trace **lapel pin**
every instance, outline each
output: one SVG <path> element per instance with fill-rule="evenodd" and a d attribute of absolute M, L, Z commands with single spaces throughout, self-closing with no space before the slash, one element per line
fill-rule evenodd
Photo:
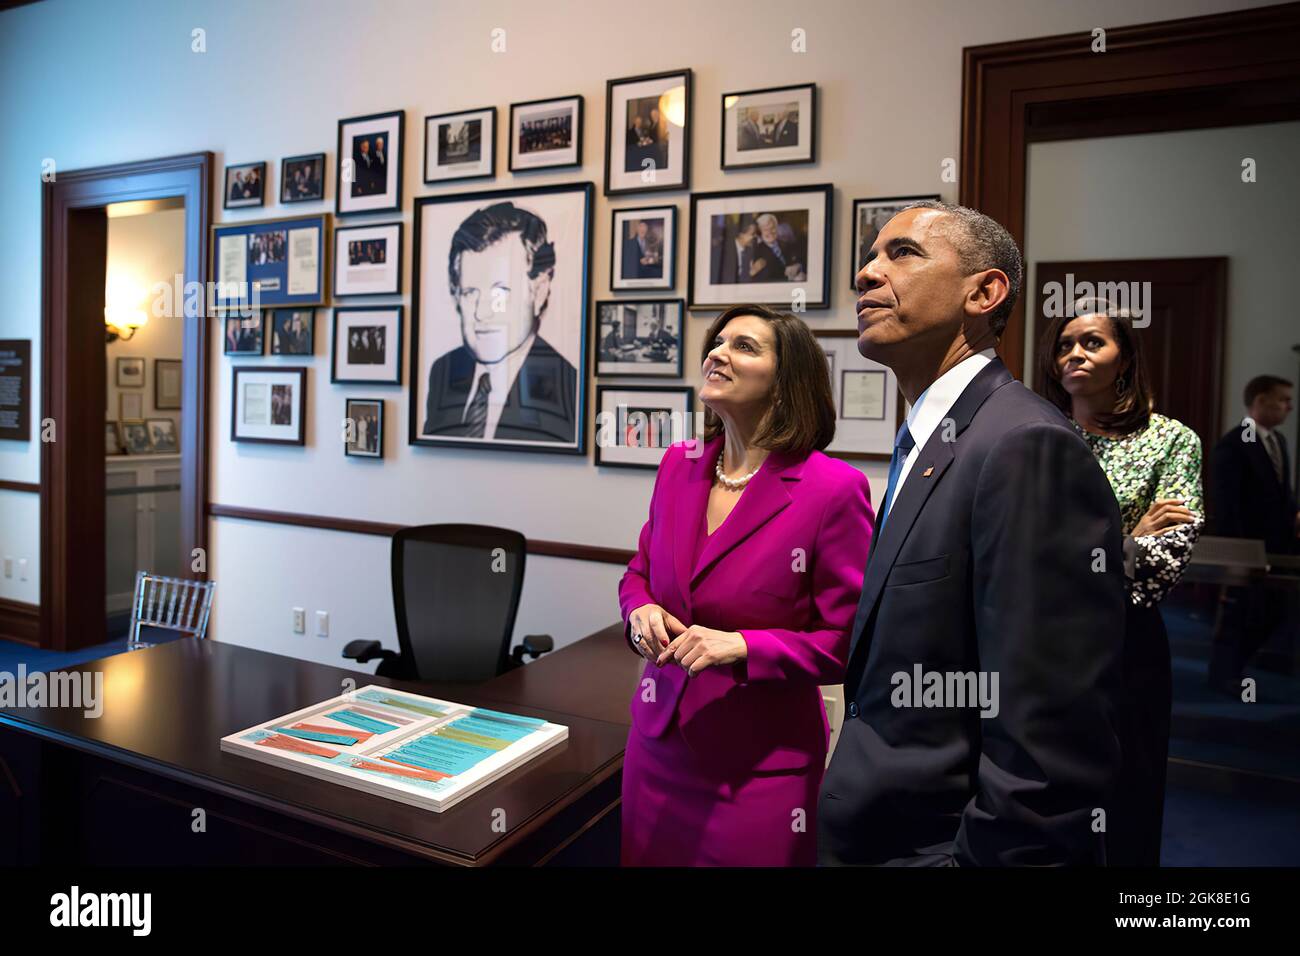
<path fill-rule="evenodd" d="M 931 476 L 934 470 L 934 466 L 930 466 L 923 472 L 922 477 L 927 478 Z"/>

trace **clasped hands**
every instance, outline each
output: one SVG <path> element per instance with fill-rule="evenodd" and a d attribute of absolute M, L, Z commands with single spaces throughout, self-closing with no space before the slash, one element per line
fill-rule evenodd
<path fill-rule="evenodd" d="M 661 667 L 671 661 L 685 668 L 691 678 L 707 667 L 727 665 L 747 658 L 747 645 L 740 632 L 726 632 L 697 625 L 687 626 L 657 604 L 646 604 L 635 609 L 628 617 L 634 645 L 643 657 Z M 639 633 L 641 641 L 634 640 Z"/>

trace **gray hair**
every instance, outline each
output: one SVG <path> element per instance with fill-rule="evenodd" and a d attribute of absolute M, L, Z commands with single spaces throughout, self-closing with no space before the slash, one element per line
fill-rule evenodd
<path fill-rule="evenodd" d="M 1014 240 L 1004 227 L 987 215 L 968 207 L 935 200 L 923 200 L 908 205 L 903 209 L 933 209 L 948 214 L 955 222 L 958 228 L 947 231 L 947 237 L 956 249 L 962 267 L 968 275 L 992 269 L 998 269 L 1007 275 L 1009 286 L 1007 297 L 989 317 L 989 325 L 992 332 L 999 338 L 1005 328 L 1022 290 L 1024 267 L 1022 255 Z"/>

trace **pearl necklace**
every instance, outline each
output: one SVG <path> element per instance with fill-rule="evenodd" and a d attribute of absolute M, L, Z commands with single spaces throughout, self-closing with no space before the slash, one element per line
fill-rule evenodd
<path fill-rule="evenodd" d="M 741 478 L 737 479 L 728 478 L 723 472 L 723 460 L 725 456 L 725 449 L 720 452 L 716 462 L 715 473 L 718 480 L 727 490 L 736 491 L 743 489 L 756 474 L 761 467 L 757 468 Z"/>

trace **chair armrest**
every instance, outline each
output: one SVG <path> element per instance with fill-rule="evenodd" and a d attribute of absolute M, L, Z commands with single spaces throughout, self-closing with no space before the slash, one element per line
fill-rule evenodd
<path fill-rule="evenodd" d="M 554 649 L 554 642 L 551 635 L 526 635 L 523 639 L 522 643 L 514 647 L 512 653 L 512 659 L 517 663 L 521 663 L 525 654 L 534 659 Z"/>
<path fill-rule="evenodd" d="M 399 656 L 395 651 L 383 649 L 379 641 L 359 639 L 348 642 L 342 650 L 342 657 L 361 663 L 366 663 L 376 659 L 383 660 L 397 659 Z"/>

